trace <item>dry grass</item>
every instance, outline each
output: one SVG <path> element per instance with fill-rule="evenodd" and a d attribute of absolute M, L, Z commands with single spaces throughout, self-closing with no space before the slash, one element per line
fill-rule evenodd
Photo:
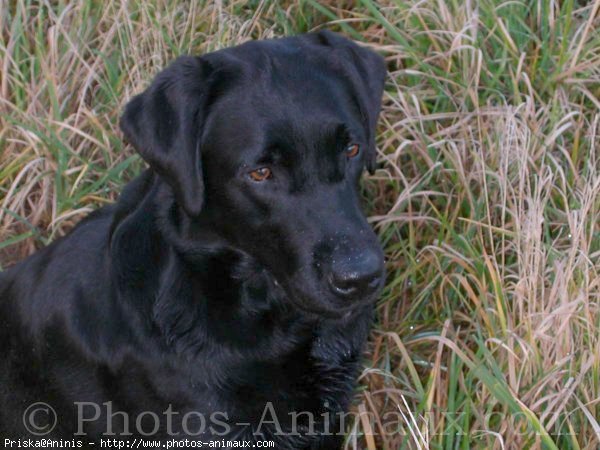
<path fill-rule="evenodd" d="M 523 449 L 527 448 L 596 449 L 600 447 L 600 55 L 600 1 L 409 1 L 247 2 L 128 2 L 115 0 L 70 2 L 0 0 L 0 264 L 6 265 L 63 234 L 90 210 L 114 199 L 121 186 L 142 167 L 139 159 L 123 146 L 116 122 L 124 103 L 176 54 L 205 52 L 254 38 L 278 36 L 328 26 L 364 40 L 387 57 L 390 71 L 380 129 L 381 169 L 364 183 L 372 219 L 384 243 L 388 259 L 388 279 L 356 401 L 357 420 L 350 424 L 347 449 Z"/>

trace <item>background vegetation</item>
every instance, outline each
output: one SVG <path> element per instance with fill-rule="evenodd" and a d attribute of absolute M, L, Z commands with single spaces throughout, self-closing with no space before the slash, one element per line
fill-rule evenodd
<path fill-rule="evenodd" d="M 88 212 L 114 200 L 121 189 L 144 165 L 124 143 L 116 124 L 124 103 L 178 54 L 206 52 L 256 38 L 280 36 L 327 27 L 358 39 L 386 56 L 389 72 L 379 130 L 380 169 L 363 183 L 370 219 L 380 236 L 387 254 L 388 284 L 378 306 L 378 319 L 370 341 L 346 446 L 351 449 L 598 449 L 600 445 L 600 172 L 599 168 L 600 74 L 599 1 L 543 0 L 269 1 L 66 1 L 0 0 L 0 264 L 4 267 L 64 234 Z"/>

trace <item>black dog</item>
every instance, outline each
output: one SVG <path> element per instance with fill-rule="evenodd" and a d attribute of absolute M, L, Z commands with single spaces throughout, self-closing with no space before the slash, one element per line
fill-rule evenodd
<path fill-rule="evenodd" d="M 342 445 L 342 414 L 348 407 L 372 316 L 373 303 L 383 283 L 383 253 L 359 206 L 358 181 L 365 166 L 372 171 L 375 163 L 374 135 L 386 70 L 381 57 L 329 31 L 286 38 L 252 42 L 199 57 L 181 57 L 156 77 L 150 88 L 129 103 L 120 123 L 125 135 L 151 167 L 126 187 L 119 201 L 90 215 L 68 235 L 0 275 L 0 439 L 32 437 L 79 439 L 84 446 L 103 436 L 129 440 L 137 436 L 159 439 L 273 440 L 282 449 L 334 449 Z"/>

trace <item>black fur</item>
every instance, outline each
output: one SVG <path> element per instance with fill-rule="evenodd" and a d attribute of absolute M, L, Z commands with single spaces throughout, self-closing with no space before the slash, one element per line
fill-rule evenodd
<path fill-rule="evenodd" d="M 116 204 L 92 213 L 66 236 L 0 275 L 0 438 L 33 437 L 23 425 L 23 412 L 31 403 L 46 402 L 57 411 L 57 426 L 46 438 L 72 438 L 78 427 L 76 402 L 94 402 L 102 406 L 100 418 L 84 422 L 84 441 L 99 438 L 110 426 L 117 437 L 125 439 L 123 417 L 109 418 L 103 402 L 111 402 L 112 410 L 129 414 L 132 437 L 140 435 L 134 421 L 144 410 L 161 415 L 170 407 L 178 413 L 170 431 L 162 423 L 152 439 L 184 438 L 181 417 L 191 411 L 218 418 L 222 425 L 205 430 L 200 439 L 274 439 L 281 449 L 338 449 L 343 437 L 323 432 L 327 419 L 335 433 L 337 415 L 348 407 L 372 316 L 372 305 L 383 282 L 382 249 L 360 210 L 357 184 L 364 166 L 373 171 L 375 157 L 374 136 L 385 74 L 382 58 L 331 32 L 323 32 L 287 38 L 253 42 L 199 57 L 181 57 L 156 77 L 151 86 L 127 105 L 121 124 L 126 137 L 151 167 L 127 186 Z M 288 412 L 314 414 L 317 434 L 309 433 L 308 423 L 299 416 L 299 429 L 293 429 Z M 270 167 L 271 177 L 260 183 L 247 175 L 259 167 Z M 275 412 L 281 430 L 271 423 L 258 427 Z M 359 144 L 359 155 L 348 157 L 348 144 Z M 153 426 L 141 420 L 147 431 Z"/>

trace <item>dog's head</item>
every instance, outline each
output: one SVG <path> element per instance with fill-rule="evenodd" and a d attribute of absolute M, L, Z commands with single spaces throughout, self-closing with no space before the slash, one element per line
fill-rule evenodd
<path fill-rule="evenodd" d="M 192 220 L 210 228 L 231 246 L 253 257 L 270 271 L 297 307 L 316 313 L 338 315 L 373 299 L 383 284 L 383 257 L 380 245 L 360 209 L 358 182 L 364 167 L 373 172 L 375 164 L 375 127 L 380 107 L 385 71 L 382 57 L 329 31 L 286 38 L 252 42 L 199 57 L 181 57 L 159 75 L 148 89 L 128 103 L 120 124 L 127 138 L 156 172 L 172 189 L 176 201 Z"/>

